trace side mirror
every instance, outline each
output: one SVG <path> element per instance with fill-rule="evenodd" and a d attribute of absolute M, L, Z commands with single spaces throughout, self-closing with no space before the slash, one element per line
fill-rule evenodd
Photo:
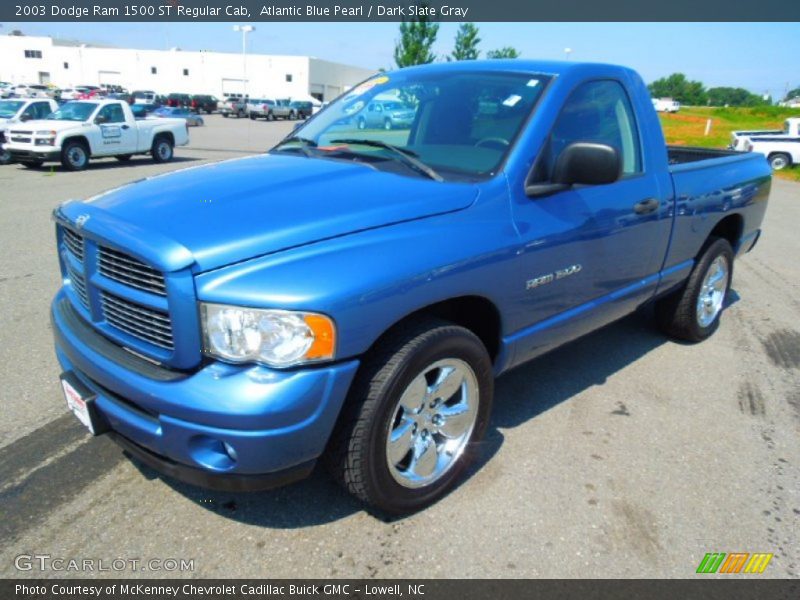
<path fill-rule="evenodd" d="M 104 116 L 100 115 L 95 118 L 94 122 L 99 125 L 102 124 L 106 123 L 108 119 Z"/>
<path fill-rule="evenodd" d="M 32 119 L 32 115 L 28 114 L 23 114 L 19 117 L 19 121 L 22 122 L 26 122 Z"/>
<path fill-rule="evenodd" d="M 528 197 L 539 197 L 566 190 L 575 185 L 599 185 L 612 183 L 618 180 L 622 173 L 622 161 L 619 151 L 610 145 L 588 142 L 575 142 L 566 147 L 557 158 L 553 172 L 552 181 L 527 185 L 525 190 Z"/>

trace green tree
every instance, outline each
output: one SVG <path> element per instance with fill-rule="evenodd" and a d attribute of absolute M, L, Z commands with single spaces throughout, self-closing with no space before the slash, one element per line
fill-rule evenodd
<path fill-rule="evenodd" d="M 420 16 L 418 19 L 400 22 L 400 39 L 395 46 L 394 56 L 397 66 L 401 68 L 415 65 L 432 63 L 437 56 L 431 50 L 438 34 L 439 24 L 431 22 L 429 16 Z"/>
<path fill-rule="evenodd" d="M 743 88 L 723 87 L 716 87 L 707 90 L 708 104 L 715 106 L 749 107 L 769 105 L 770 101 L 764 99 L 761 95 L 754 94 Z"/>
<path fill-rule="evenodd" d="M 707 102 L 707 96 L 702 82 L 688 80 L 684 74 L 680 73 L 675 73 L 667 77 L 659 79 L 651 83 L 648 87 L 651 93 L 654 98 L 671 98 L 678 101 L 682 104 L 691 105 L 705 105 Z"/>
<path fill-rule="evenodd" d="M 448 59 L 457 60 L 473 60 L 478 58 L 480 53 L 478 46 L 481 40 L 478 36 L 478 28 L 472 23 L 462 23 L 459 27 L 455 41 L 455 46 L 452 55 Z"/>
<path fill-rule="evenodd" d="M 508 46 L 499 49 L 493 50 L 487 52 L 486 56 L 490 59 L 518 58 L 520 55 L 519 51 L 512 47 Z"/>
<path fill-rule="evenodd" d="M 792 90 L 788 91 L 784 99 L 784 100 L 788 101 L 794 98 L 800 97 L 800 87 L 799 87 Z"/>

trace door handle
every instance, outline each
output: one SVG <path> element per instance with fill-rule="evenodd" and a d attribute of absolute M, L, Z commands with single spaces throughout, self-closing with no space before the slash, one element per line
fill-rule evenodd
<path fill-rule="evenodd" d="M 130 128 L 129 125 L 126 124 L 121 126 L 122 129 L 126 130 Z"/>
<path fill-rule="evenodd" d="M 639 215 L 649 214 L 656 211 L 660 205 L 660 203 L 657 199 L 653 198 L 649 198 L 639 202 L 634 205 L 634 212 Z"/>

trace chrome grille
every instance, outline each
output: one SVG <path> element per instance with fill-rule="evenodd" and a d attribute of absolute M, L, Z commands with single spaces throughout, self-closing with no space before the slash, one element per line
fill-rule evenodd
<path fill-rule="evenodd" d="M 84 307 L 88 309 L 89 305 L 88 296 L 86 288 L 86 283 L 83 275 L 82 275 L 77 272 L 68 264 L 67 269 L 72 286 L 73 289 L 76 293 Z"/>
<path fill-rule="evenodd" d="M 111 325 L 131 335 L 154 345 L 171 350 L 174 346 L 171 321 L 169 315 L 127 300 L 103 290 L 101 296 L 103 313 L 107 322 Z"/>
<path fill-rule="evenodd" d="M 102 245 L 99 249 L 99 270 L 102 275 L 125 285 L 146 291 L 157 295 L 166 296 L 166 289 L 164 277 L 161 273 L 130 256 Z"/>
<path fill-rule="evenodd" d="M 82 262 L 84 255 L 84 238 L 71 230 L 64 228 L 63 231 L 63 237 L 65 245 L 77 260 Z"/>

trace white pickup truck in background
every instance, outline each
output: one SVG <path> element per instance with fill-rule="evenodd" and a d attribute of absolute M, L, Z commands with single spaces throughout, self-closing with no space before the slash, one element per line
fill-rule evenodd
<path fill-rule="evenodd" d="M 681 103 L 671 98 L 653 98 L 652 100 L 654 109 L 658 112 L 662 112 L 675 113 L 679 112 L 681 107 Z"/>
<path fill-rule="evenodd" d="M 800 163 L 800 117 L 786 119 L 782 130 L 735 131 L 731 133 L 730 149 L 741 151 L 750 151 L 764 154 L 773 170 L 780 170 Z"/>
<path fill-rule="evenodd" d="M 90 158 L 115 157 L 121 161 L 126 161 L 136 154 L 151 154 L 155 162 L 167 162 L 173 158 L 175 146 L 182 146 L 188 143 L 188 128 L 184 119 L 154 119 L 136 120 L 128 104 L 118 100 L 88 100 L 70 102 L 63 105 L 46 119 L 30 121 L 6 128 L 3 149 L 9 152 L 11 159 L 18 161 L 29 167 L 37 167 L 48 161 L 59 161 L 66 169 L 74 171 L 86 169 Z"/>
<path fill-rule="evenodd" d="M 53 99 L 33 98 L 11 98 L 0 101 L 0 165 L 6 164 L 11 161 L 10 153 L 1 147 L 6 142 L 4 133 L 7 128 L 16 124 L 44 118 L 57 109 L 58 105 Z"/>

